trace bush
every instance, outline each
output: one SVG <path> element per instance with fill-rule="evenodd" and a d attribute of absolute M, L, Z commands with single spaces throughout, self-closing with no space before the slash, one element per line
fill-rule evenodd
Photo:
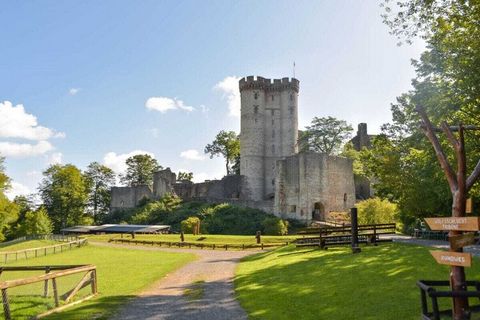
<path fill-rule="evenodd" d="M 397 205 L 388 201 L 389 200 L 383 200 L 379 198 L 373 198 L 361 201 L 355 206 L 358 208 L 358 224 L 372 224 L 387 223 L 391 223 L 395 222 L 397 217 L 398 213 Z"/>
<path fill-rule="evenodd" d="M 284 220 L 280 219 L 276 217 L 269 217 L 265 219 L 264 219 L 262 223 L 264 234 L 269 235 L 284 235 L 288 234 L 288 222 Z"/>
<path fill-rule="evenodd" d="M 190 233 L 194 234 L 194 231 L 196 226 L 200 221 L 201 220 L 197 217 L 190 217 L 182 221 L 181 222 L 181 231 L 183 231 L 185 233 Z"/>

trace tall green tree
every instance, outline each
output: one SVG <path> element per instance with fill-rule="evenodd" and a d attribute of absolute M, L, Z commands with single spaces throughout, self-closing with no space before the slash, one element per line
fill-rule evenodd
<path fill-rule="evenodd" d="M 204 150 L 205 153 L 210 155 L 210 159 L 216 156 L 223 156 L 226 162 L 226 171 L 228 175 L 235 173 L 235 170 L 232 169 L 232 165 L 233 165 L 240 154 L 240 141 L 238 135 L 233 131 L 227 131 L 221 130 L 216 136 L 213 142 L 207 145 Z"/>
<path fill-rule="evenodd" d="M 102 223 L 104 217 L 108 214 L 111 197 L 110 190 L 115 183 L 115 174 L 113 170 L 97 162 L 93 162 L 88 165 L 87 169 L 84 173 L 84 175 L 88 190 L 88 210 L 94 218 L 95 223 Z"/>
<path fill-rule="evenodd" d="M 86 209 L 88 202 L 88 188 L 86 180 L 82 173 L 78 168 L 71 164 L 61 165 L 56 164 L 51 166 L 43 172 L 43 178 L 40 184 L 39 191 L 45 207 L 53 223 L 56 232 L 63 228 L 75 225 L 81 224 L 85 221 L 86 213 Z"/>
<path fill-rule="evenodd" d="M 433 148 L 424 136 L 419 127 L 420 118 L 415 110 L 417 106 L 423 107 L 434 125 L 438 126 L 443 121 L 454 124 L 480 125 L 480 75 L 478 71 L 480 64 L 480 19 L 480 5 L 479 1 L 445 0 L 431 1 L 411 0 L 397 2 L 385 1 L 386 14 L 384 20 L 394 35 L 404 42 L 411 43 L 417 37 L 423 38 L 427 45 L 427 50 L 423 53 L 418 61 L 413 61 L 417 76 L 412 82 L 413 86 L 412 90 L 399 96 L 391 107 L 393 120 L 382 128 L 382 135 L 374 140 L 372 149 L 363 153 L 363 159 L 367 173 L 376 179 L 375 188 L 378 195 L 397 202 L 403 222 L 411 223 L 417 218 L 434 215 L 450 215 L 452 199 L 446 179 L 438 164 Z M 469 131 L 465 137 L 467 149 L 467 172 L 471 172 L 480 156 L 480 131 Z M 440 140 L 450 160 L 454 154 L 444 136 L 440 134 Z M 476 200 L 480 195 L 478 183 L 469 193 Z"/>
<path fill-rule="evenodd" d="M 353 128 L 346 121 L 337 119 L 329 116 L 330 117 L 315 117 L 313 118 L 310 126 L 307 126 L 305 130 L 301 132 L 298 143 L 301 151 L 311 151 L 329 154 L 338 154 L 346 141 L 350 138 Z"/>
<path fill-rule="evenodd" d="M 46 209 L 42 206 L 34 211 L 28 211 L 25 215 L 25 217 L 20 225 L 18 232 L 18 236 L 23 236 L 45 234 L 51 234 L 53 230 L 53 224 L 48 214 Z"/>
<path fill-rule="evenodd" d="M 139 155 L 135 155 L 131 157 L 126 160 L 127 170 L 125 174 L 120 177 L 121 182 L 128 186 L 149 185 L 153 185 L 153 173 L 163 168 L 159 165 L 156 159 L 147 154 L 141 154 Z"/>
<path fill-rule="evenodd" d="M 14 225 L 18 218 L 20 209 L 18 205 L 9 200 L 6 196 L 4 192 L 10 188 L 10 178 L 6 175 L 5 171 L 4 162 L 4 158 L 0 156 L 0 241 L 5 240 L 7 236 L 11 236 L 13 233 Z"/>

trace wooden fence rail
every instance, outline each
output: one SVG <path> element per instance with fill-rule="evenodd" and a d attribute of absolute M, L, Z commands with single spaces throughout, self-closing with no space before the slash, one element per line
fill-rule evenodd
<path fill-rule="evenodd" d="M 213 249 L 213 250 L 218 249 L 228 250 L 231 249 L 243 250 L 250 249 L 259 249 L 263 250 L 264 248 L 277 247 L 284 246 L 289 244 L 289 242 L 264 244 L 265 243 L 257 244 L 226 244 L 204 243 L 183 242 L 161 241 L 154 241 L 112 238 L 108 241 L 110 242 L 119 243 L 123 243 L 139 245 L 149 245 L 156 246 L 154 245 L 162 246 L 184 248 L 188 248 Z"/>
<path fill-rule="evenodd" d="M 34 248 L 25 249 L 13 251 L 0 251 L 0 256 L 3 256 L 3 260 L 1 260 L 5 265 L 9 260 L 9 256 L 11 260 L 18 261 L 20 257 L 26 259 L 31 258 L 35 258 L 39 256 L 45 256 L 48 254 L 54 254 L 75 248 L 81 247 L 87 243 L 87 239 L 78 239 L 76 240 L 62 243 L 54 245 L 47 246 Z"/>
<path fill-rule="evenodd" d="M 5 320 L 13 320 L 10 305 L 10 299 L 8 293 L 8 289 L 40 282 L 44 282 L 44 288 L 42 296 L 46 299 L 49 295 L 49 280 L 52 284 L 55 307 L 34 317 L 41 318 L 69 307 L 80 303 L 91 298 L 97 294 L 97 281 L 96 266 L 92 265 L 54 265 L 50 266 L 24 266 L 0 267 L 0 275 L 9 271 L 45 271 L 45 274 L 31 277 L 0 282 L 0 289 L 2 292 L 2 299 L 4 315 Z M 73 275 L 72 274 L 85 273 L 78 283 L 64 294 L 59 296 L 57 285 L 57 278 Z M 91 293 L 73 302 L 71 301 L 81 289 L 91 285 Z M 59 303 L 62 299 L 62 304 Z"/>

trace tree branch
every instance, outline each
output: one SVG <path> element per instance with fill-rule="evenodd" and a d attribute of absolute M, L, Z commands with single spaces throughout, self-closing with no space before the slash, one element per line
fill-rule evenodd
<path fill-rule="evenodd" d="M 475 183 L 480 177 L 480 160 L 479 160 L 474 170 L 470 176 L 468 178 L 466 184 L 466 190 L 468 191 L 472 188 Z"/>
<path fill-rule="evenodd" d="M 458 155 L 458 150 L 460 146 L 459 140 L 457 140 L 453 133 L 451 129 L 447 124 L 446 122 L 443 122 L 441 126 L 442 131 L 444 132 L 447 138 L 454 148 L 457 153 L 457 157 Z"/>
<path fill-rule="evenodd" d="M 427 115 L 425 111 L 422 107 L 418 106 L 417 105 L 416 110 L 421 117 L 423 121 L 423 126 L 421 126 L 422 129 L 434 148 L 437 158 L 447 178 L 452 194 L 454 193 L 458 186 L 456 177 L 454 172 L 450 165 L 437 137 L 434 132 L 434 128 Z"/>

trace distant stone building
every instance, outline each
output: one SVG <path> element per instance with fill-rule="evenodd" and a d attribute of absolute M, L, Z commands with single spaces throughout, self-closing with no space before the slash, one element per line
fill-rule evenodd
<path fill-rule="evenodd" d="M 175 174 L 168 169 L 157 172 L 154 177 L 153 190 L 147 186 L 131 187 L 116 187 L 112 189 L 111 210 L 130 208 L 136 206 L 143 197 L 157 199 L 169 192 L 174 193 L 186 200 L 201 200 L 211 202 L 226 202 L 238 205 L 261 209 L 281 217 L 301 220 L 306 222 L 324 219 L 330 211 L 345 211 L 355 204 L 355 189 L 352 163 L 350 159 L 312 152 L 298 153 L 298 104 L 299 82 L 296 78 L 270 79 L 250 76 L 239 80 L 239 88 L 241 96 L 240 175 L 229 175 L 220 180 L 206 181 L 202 183 L 194 183 L 187 181 L 176 181 Z M 365 143 L 364 138 L 359 139 L 358 145 Z"/>
<path fill-rule="evenodd" d="M 372 140 L 377 135 L 369 135 L 367 131 L 367 123 L 359 123 L 358 128 L 356 136 L 350 140 L 355 150 L 360 151 L 364 148 L 370 149 Z M 356 176 L 354 177 L 355 185 L 355 194 L 357 199 L 361 200 L 370 198 L 374 196 L 374 191 L 371 185 L 371 181 L 364 177 Z"/>

